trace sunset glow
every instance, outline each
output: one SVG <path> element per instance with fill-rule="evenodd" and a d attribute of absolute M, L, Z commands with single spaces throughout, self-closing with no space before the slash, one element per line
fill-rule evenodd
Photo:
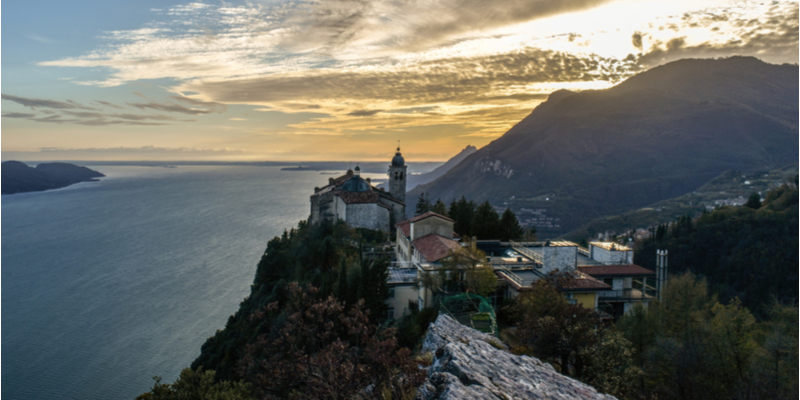
<path fill-rule="evenodd" d="M 748 55 L 773 63 L 798 63 L 798 3 L 794 1 L 665 1 L 602 0 L 536 1 L 350 1 L 346 0 L 276 1 L 205 3 L 136 2 L 116 11 L 122 15 L 134 6 L 130 16 L 54 23 L 60 13 L 37 14 L 32 5 L 7 4 L 3 30 L 2 107 L 3 159 L 60 160 L 383 160 L 401 139 L 407 160 L 446 160 L 468 144 L 481 147 L 508 130 L 557 89 L 578 91 L 609 88 L 640 71 L 678 59 Z M 90 2 L 70 5 L 91 13 Z"/>

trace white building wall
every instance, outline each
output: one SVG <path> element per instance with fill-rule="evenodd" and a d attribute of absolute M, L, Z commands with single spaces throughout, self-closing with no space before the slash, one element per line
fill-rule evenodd
<path fill-rule="evenodd" d="M 415 286 L 406 284 L 400 285 L 389 285 L 394 287 L 394 297 L 387 299 L 386 303 L 388 307 L 394 308 L 394 318 L 397 319 L 412 312 L 409 307 L 409 302 L 417 302 L 418 300 L 420 290 L 418 290 Z"/>
<path fill-rule="evenodd" d="M 560 271 L 570 271 L 574 270 L 577 263 L 577 247 L 571 246 L 547 246 L 543 248 L 543 268 L 542 272 L 549 273 L 557 269 Z"/>
<path fill-rule="evenodd" d="M 595 246 L 590 243 L 590 254 L 593 259 L 606 265 L 629 264 L 633 264 L 633 251 L 629 250 L 628 251 L 614 250 L 608 250 L 598 246 Z"/>
<path fill-rule="evenodd" d="M 434 217 L 429 217 L 411 224 L 411 230 L 410 232 L 412 241 L 419 238 L 426 236 L 433 233 L 437 234 L 446 238 L 453 238 L 453 222 L 452 222 L 433 216 Z"/>

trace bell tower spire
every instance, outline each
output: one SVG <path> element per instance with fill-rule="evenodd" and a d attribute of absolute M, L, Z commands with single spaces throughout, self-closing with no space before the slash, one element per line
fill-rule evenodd
<path fill-rule="evenodd" d="M 399 140 L 397 150 L 389 168 L 388 174 L 389 176 L 389 191 L 392 197 L 404 203 L 405 203 L 407 167 L 400 151 Z"/>

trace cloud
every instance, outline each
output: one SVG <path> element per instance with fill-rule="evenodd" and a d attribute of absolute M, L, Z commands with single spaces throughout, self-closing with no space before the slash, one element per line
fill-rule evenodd
<path fill-rule="evenodd" d="M 116 105 L 106 101 L 95 100 L 94 102 L 109 107 L 117 109 L 123 109 L 123 107 Z"/>
<path fill-rule="evenodd" d="M 346 115 L 353 116 L 361 117 L 364 116 L 372 116 L 376 114 L 385 111 L 383 110 L 357 110 L 349 113 Z"/>
<path fill-rule="evenodd" d="M 165 125 L 169 122 L 192 122 L 190 120 L 155 114 L 108 113 L 99 111 L 76 111 L 76 109 L 86 108 L 75 102 L 62 102 L 50 100 L 32 99 L 3 95 L 5 99 L 11 100 L 23 105 L 33 108 L 50 107 L 51 109 L 40 110 L 36 113 L 5 112 L 2 116 L 8 118 L 27 119 L 35 122 L 61 124 L 74 124 L 88 126 L 133 125 Z M 110 106 L 116 109 L 123 108 L 103 101 L 94 101 L 97 103 Z M 91 110 L 97 109 L 87 108 Z"/>
<path fill-rule="evenodd" d="M 490 2 L 479 0 L 412 0 L 400 2 L 385 0 L 370 1 L 360 0 L 318 0 L 296 8 L 287 19 L 288 33 L 282 39 L 279 45 L 298 51 L 305 51 L 315 48 L 330 51 L 352 44 L 385 49 L 419 50 L 435 46 L 447 41 L 500 27 L 521 23 L 553 15 L 592 8 L 605 3 L 610 0 L 532 0 L 528 1 L 506 0 L 497 0 Z"/>
<path fill-rule="evenodd" d="M 798 8 L 796 3 L 775 3 L 771 5 L 753 4 L 736 12 L 716 13 L 700 13 L 684 14 L 677 23 L 670 23 L 663 26 L 674 26 L 679 35 L 652 40 L 652 44 L 648 51 L 639 57 L 638 63 L 647 68 L 684 58 L 730 57 L 735 55 L 754 56 L 766 62 L 781 63 L 792 60 L 797 63 L 800 26 L 798 22 Z M 698 29 L 715 33 L 710 40 L 699 41 L 688 36 L 692 31 Z"/>
<path fill-rule="evenodd" d="M 42 99 L 34 99 L 4 94 L 0 95 L 3 100 L 8 100 L 34 109 L 39 107 L 43 108 L 64 109 L 77 109 L 94 110 L 94 108 L 87 107 L 73 101 L 68 101 L 66 102 Z"/>
<path fill-rule="evenodd" d="M 634 47 L 640 50 L 642 50 L 643 46 L 643 36 L 641 32 L 634 32 L 631 39 Z"/>
<path fill-rule="evenodd" d="M 175 104 L 152 102 L 147 103 L 125 103 L 131 106 L 142 110 L 151 109 L 160 111 L 171 112 L 193 115 L 211 114 L 216 111 L 202 109 L 190 108 Z"/>
<path fill-rule="evenodd" d="M 2 117 L 9 118 L 21 118 L 25 119 L 34 117 L 36 115 L 34 114 L 24 113 L 10 112 L 6 112 L 2 114 Z"/>
<path fill-rule="evenodd" d="M 57 152 L 62 153 L 127 153 L 131 154 L 142 153 L 169 153 L 198 154 L 241 154 L 245 152 L 237 149 L 205 149 L 181 147 L 177 148 L 149 146 L 133 147 L 123 147 L 99 148 L 72 148 L 50 147 L 43 147 L 39 149 L 40 152 L 51 153 Z"/>

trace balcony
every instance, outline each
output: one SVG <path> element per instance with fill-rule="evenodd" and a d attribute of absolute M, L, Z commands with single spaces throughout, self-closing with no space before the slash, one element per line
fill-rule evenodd
<path fill-rule="evenodd" d="M 649 301 L 656 299 L 652 296 L 644 293 L 640 290 L 636 289 L 618 289 L 620 290 L 599 291 L 598 295 L 601 301 Z"/>

